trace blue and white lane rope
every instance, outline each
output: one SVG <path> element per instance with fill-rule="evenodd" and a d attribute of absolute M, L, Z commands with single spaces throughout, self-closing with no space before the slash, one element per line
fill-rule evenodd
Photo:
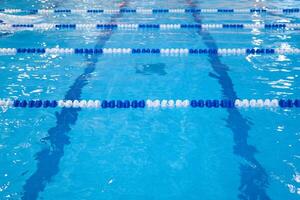
<path fill-rule="evenodd" d="M 226 14 L 233 13 L 270 13 L 268 12 L 275 13 L 283 13 L 287 14 L 292 13 L 300 13 L 300 8 L 285 8 L 281 9 L 263 8 L 236 9 L 230 8 L 214 8 L 192 9 L 187 9 L 177 8 L 173 9 L 161 8 L 159 9 L 26 9 L 0 9 L 0 12 L 5 13 L 18 13 L 41 14 L 62 13 L 66 14 L 69 13 L 82 14 L 86 13 L 93 14 L 108 14 L 125 13 L 129 13 L 133 14 L 135 13 L 148 14 L 152 14 L 175 13 L 222 13 Z"/>
<path fill-rule="evenodd" d="M 174 48 L 103 48 L 99 49 L 87 48 L 0 48 L 0 55 L 5 55 L 28 54 L 66 54 L 64 55 L 73 54 L 109 54 L 118 55 L 122 54 L 147 55 L 161 55 L 165 56 L 186 55 L 228 55 L 237 56 L 254 54 L 257 55 L 283 54 L 293 54 L 297 55 L 300 54 L 300 48 L 290 48 L 284 47 L 286 48 L 226 48 L 208 49 Z"/>
<path fill-rule="evenodd" d="M 280 29 L 300 29 L 300 23 L 285 23 L 263 24 L 249 24 L 245 23 L 237 24 L 182 24 L 125 24 L 56 24 L 45 23 L 41 24 L 0 24 L 0 30 L 76 30 L 74 29 L 81 30 L 90 30 L 117 29 L 133 30 L 140 29 L 157 29 L 161 30 L 180 29 L 265 29 L 269 30 Z"/>
<path fill-rule="evenodd" d="M 183 100 L 179 99 L 173 100 L 174 99 L 168 100 L 149 100 L 151 99 L 143 100 L 78 100 L 22 100 L 0 99 L 0 107 L 11 108 L 53 108 L 57 107 L 74 108 L 104 108 L 102 109 L 111 108 L 170 108 L 168 109 L 178 108 L 242 108 L 300 108 L 300 99 L 286 99 L 288 100 L 280 99 L 240 99 L 230 100 L 226 99 L 220 100 L 212 99 L 214 100 L 189 100 L 187 99 Z"/>

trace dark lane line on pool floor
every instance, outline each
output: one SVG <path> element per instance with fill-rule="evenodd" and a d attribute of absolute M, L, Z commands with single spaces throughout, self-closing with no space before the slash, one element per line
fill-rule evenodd
<path fill-rule="evenodd" d="M 59 171 L 59 163 L 64 154 L 64 147 L 70 144 L 69 137 L 67 134 L 71 129 L 70 125 L 75 125 L 78 116 L 78 112 L 80 112 L 81 108 L 63 108 L 60 113 L 56 112 L 56 126 L 48 130 L 48 136 L 44 140 L 50 143 L 47 147 L 43 149 L 36 154 L 37 168 L 35 172 L 27 179 L 23 189 L 22 200 L 33 200 L 37 199 L 40 192 L 44 191 L 47 184 L 51 181 L 52 177 L 56 175 Z M 88 63 L 83 73 L 78 77 L 70 88 L 67 92 L 64 99 L 72 100 L 81 99 L 81 95 L 83 87 L 88 84 L 87 81 L 91 74 L 95 69 L 100 55 L 95 54 L 90 57 L 88 55 L 86 59 Z M 113 30 L 102 32 L 107 34 L 104 35 L 100 35 L 97 40 L 97 45 L 96 43 L 95 48 L 102 48 L 110 38 L 113 33 Z M 123 15 L 120 13 L 111 18 L 110 23 L 114 23 L 114 22 Z M 119 5 L 120 8 L 126 7 L 128 3 L 128 0 L 124 0 L 122 4 Z"/>
<path fill-rule="evenodd" d="M 249 121 L 243 117 L 239 111 L 235 108 L 236 109 L 226 109 L 229 115 L 226 121 L 228 126 L 233 133 L 234 142 L 235 144 L 233 149 L 235 154 L 245 159 L 248 163 L 240 164 L 240 185 L 239 189 L 240 193 L 238 196 L 239 199 L 246 200 L 270 200 L 266 192 L 266 188 L 268 187 L 268 176 L 265 170 L 261 165 L 255 158 L 255 154 L 257 151 L 255 147 L 248 144 L 248 133 L 250 129 Z M 220 57 L 215 54 L 208 55 L 210 64 L 215 74 L 210 74 L 210 76 L 217 79 L 222 88 L 223 95 L 229 99 L 237 99 L 237 95 L 234 89 L 233 83 L 228 73 L 229 67 L 221 62 Z M 207 30 L 201 30 L 197 32 L 201 37 L 206 46 L 211 49 L 218 48 L 216 43 L 214 39 Z M 195 22 L 202 25 L 202 20 L 199 13 L 193 13 L 193 17 Z M 197 3 L 192 0 L 187 0 L 188 5 L 193 9 L 197 9 Z"/>

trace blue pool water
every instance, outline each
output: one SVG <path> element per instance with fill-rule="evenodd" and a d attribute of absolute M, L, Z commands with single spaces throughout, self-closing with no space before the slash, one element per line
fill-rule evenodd
<path fill-rule="evenodd" d="M 88 200 L 101 199 L 194 199 L 217 200 L 295 200 L 300 198 L 300 113 L 298 108 L 199 109 L 187 108 L 161 109 L 113 109 L 45 108 L 38 109 L 20 108 L 8 109 L 3 106 L 0 110 L 0 199 Z M 44 100 L 125 99 L 300 99 L 300 65 L 299 54 L 286 55 L 278 54 L 227 56 L 213 55 L 183 56 L 141 55 L 100 55 L 19 54 L 15 55 L 0 55 L 0 99 L 40 99 Z M 300 47 L 299 29 L 267 30 L 255 29 L 217 29 L 199 30 L 195 29 L 165 30 L 148 29 L 142 30 L 25 30 L 21 31 L 5 30 L 0 31 L 0 48 L 54 48 L 190 48 L 256 48 Z M 5 23 L 25 23 L 29 24 L 52 23 L 68 24 L 89 23 L 197 24 L 300 23 L 300 13 L 171 13 L 151 14 L 135 13 L 113 14 L 78 14 L 74 13 L 30 14 L 26 13 L 14 18 L 9 14 L 0 14 L 0 19 Z M 63 1 L 47 0 L 5 0 L 0 2 L 0 8 L 31 9 L 95 9 L 146 8 L 150 9 L 169 8 L 191 9 L 206 8 L 230 8 L 239 9 L 262 8 L 300 8 L 300 2 L 296 0 L 256 1 L 240 0 L 235 2 L 222 0 L 205 1 L 195 0 L 170 0 L 166 1 L 144 0 L 104 1 L 93 0 L 85 1 L 67 0 Z"/>

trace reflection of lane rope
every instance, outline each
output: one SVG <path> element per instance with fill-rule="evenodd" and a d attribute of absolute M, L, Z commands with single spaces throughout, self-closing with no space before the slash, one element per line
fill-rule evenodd
<path fill-rule="evenodd" d="M 8 108 L 54 108 L 58 107 L 73 108 L 172 108 L 189 108 L 187 107 L 196 108 L 279 108 L 277 107 L 286 108 L 300 108 L 300 99 L 296 99 L 294 100 L 290 99 L 286 100 L 282 99 L 242 99 L 229 100 L 225 99 L 221 100 L 189 100 L 187 99 L 183 100 L 179 99 L 171 100 L 149 100 L 151 99 L 143 100 L 78 100 L 14 100 L 9 100 L 11 99 L 1 100 L 0 98 L 0 106 Z"/>
<path fill-rule="evenodd" d="M 148 55 L 157 54 L 165 56 L 188 55 L 228 55 L 232 56 L 251 55 L 257 55 L 288 54 L 292 54 L 296 55 L 300 54 L 300 48 L 291 48 L 283 47 L 281 48 L 212 48 L 200 49 L 178 48 L 0 48 L 0 55 L 30 54 L 65 54 L 63 55 L 77 54 L 94 55 L 107 54 L 122 55 L 120 54 L 133 55 L 141 55 L 139 54 Z"/>
<path fill-rule="evenodd" d="M 283 13 L 287 14 L 292 13 L 299 13 L 300 9 L 298 8 L 271 9 L 267 8 L 266 9 L 262 8 L 237 9 L 230 8 L 226 9 L 211 8 L 195 9 L 189 9 L 175 8 L 173 9 L 161 8 L 159 9 L 85 9 L 87 10 L 79 9 L 31 9 L 27 10 L 23 9 L 0 9 L 0 12 L 9 13 L 22 13 L 39 14 L 62 13 L 74 13 L 81 14 L 79 13 L 99 14 L 103 13 L 103 14 L 126 13 L 135 13 L 148 14 L 171 13 L 223 13 L 227 14 L 232 13 L 270 13 L 268 12 L 275 13 Z"/>

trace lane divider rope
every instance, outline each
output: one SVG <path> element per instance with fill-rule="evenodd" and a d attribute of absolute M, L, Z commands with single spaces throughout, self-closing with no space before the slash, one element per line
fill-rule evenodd
<path fill-rule="evenodd" d="M 73 108 L 135 108 L 189 108 L 187 107 L 196 108 L 279 108 L 300 108 L 300 99 L 294 99 L 296 100 L 288 99 L 246 99 L 240 99 L 230 100 L 226 99 L 218 100 L 215 99 L 211 100 L 189 100 L 187 99 L 183 100 L 179 99 L 175 100 L 153 100 L 149 99 L 145 100 L 92 100 L 22 100 L 0 99 L 0 106 L 8 108 L 54 108 L 58 107 Z"/>
<path fill-rule="evenodd" d="M 283 13 L 287 14 L 292 13 L 300 13 L 300 8 L 285 8 L 281 9 L 271 8 L 256 8 L 244 9 L 222 8 L 217 8 L 189 9 L 176 8 L 172 9 L 162 8 L 160 9 L 0 9 L 0 12 L 7 13 L 20 13 L 39 14 L 62 13 L 66 14 L 69 13 L 74 13 L 81 14 L 85 13 L 94 14 L 104 14 L 127 13 L 131 13 L 152 14 L 175 13 L 223 13 L 227 14 L 232 13 L 266 13 L 270 12 L 277 13 Z"/>
<path fill-rule="evenodd" d="M 171 55 L 215 55 L 236 55 L 234 56 L 243 55 L 247 55 L 254 54 L 258 55 L 269 54 L 300 54 L 300 48 L 225 48 L 207 49 L 169 48 L 102 48 L 97 49 L 89 48 L 0 48 L 0 55 L 5 55 L 28 54 L 115 54 L 113 55 L 122 54 L 142 54 L 146 55 L 153 54 L 158 54 L 166 56 Z"/>
<path fill-rule="evenodd" d="M 110 29 L 108 30 L 115 29 L 255 29 L 253 28 L 260 29 L 275 29 L 296 28 L 300 28 L 300 23 L 287 23 L 265 24 L 218 24 L 160 24 L 58 24 L 44 23 L 42 24 L 0 24 L 0 30 L 24 30 L 22 29 L 29 30 L 63 30 L 67 29 L 69 30 L 76 29 L 80 30 L 101 29 L 101 30 L 106 29 Z"/>

